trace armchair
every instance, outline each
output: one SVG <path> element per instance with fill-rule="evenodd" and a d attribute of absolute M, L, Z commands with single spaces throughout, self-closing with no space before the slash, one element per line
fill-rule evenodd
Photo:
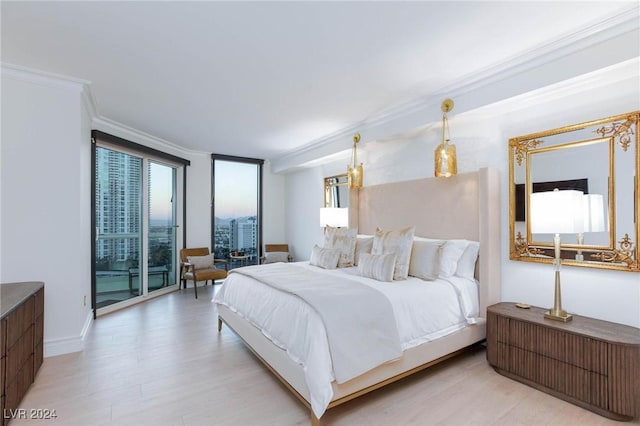
<path fill-rule="evenodd" d="M 267 263 L 280 262 L 293 262 L 293 258 L 290 254 L 288 244 L 265 244 L 264 254 L 260 259 L 261 264 Z"/>
<path fill-rule="evenodd" d="M 187 280 L 192 280 L 194 283 L 195 298 L 197 299 L 197 282 L 204 281 L 206 286 L 211 279 L 213 285 L 215 280 L 223 279 L 227 277 L 228 265 L 226 260 L 216 259 L 210 253 L 207 247 L 199 248 L 185 248 L 180 251 L 181 263 L 181 286 L 187 287 Z M 217 268 L 215 264 L 224 264 L 224 269 Z"/>

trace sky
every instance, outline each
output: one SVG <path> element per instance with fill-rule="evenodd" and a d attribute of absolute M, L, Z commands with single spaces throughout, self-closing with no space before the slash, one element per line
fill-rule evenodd
<path fill-rule="evenodd" d="M 171 217 L 173 186 L 173 168 L 168 166 L 152 162 L 149 162 L 150 172 L 149 179 L 150 177 L 150 209 L 149 220 L 154 221 L 160 220 L 164 221 Z"/>
<path fill-rule="evenodd" d="M 257 215 L 257 203 L 258 167 L 254 164 L 242 163 L 227 161 L 215 160 L 215 215 L 220 218 L 228 218 Z"/>
<path fill-rule="evenodd" d="M 258 167 L 254 164 L 241 163 L 226 161 L 216 160 L 215 167 L 216 178 L 215 183 L 215 198 L 216 202 L 215 211 L 216 216 L 220 218 L 230 218 L 257 215 L 257 179 Z M 150 162 L 150 189 L 151 193 L 150 210 L 150 220 L 166 220 L 170 217 L 172 204 L 171 202 L 173 181 L 172 168 L 158 163 Z"/>

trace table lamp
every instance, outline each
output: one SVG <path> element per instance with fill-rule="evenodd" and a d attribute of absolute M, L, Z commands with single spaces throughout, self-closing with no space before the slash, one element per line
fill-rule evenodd
<path fill-rule="evenodd" d="M 567 190 L 560 191 L 556 189 L 553 191 L 532 193 L 530 197 L 530 219 L 531 233 L 537 234 L 542 233 L 549 233 L 554 234 L 555 270 L 555 283 L 554 306 L 544 314 L 545 318 L 566 322 L 571 320 L 572 316 L 562 309 L 561 296 L 560 274 L 561 258 L 560 233 L 582 233 L 584 228 L 583 191 Z"/>
<path fill-rule="evenodd" d="M 335 227 L 347 227 L 349 220 L 349 215 L 348 208 L 320 208 L 320 226 L 324 228 L 328 226 Z"/>

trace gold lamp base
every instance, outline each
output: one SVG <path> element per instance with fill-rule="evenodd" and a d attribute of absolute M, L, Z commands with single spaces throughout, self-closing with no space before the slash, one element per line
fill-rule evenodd
<path fill-rule="evenodd" d="M 559 312 L 554 312 L 553 309 L 548 310 L 550 311 L 545 312 L 544 317 L 548 319 L 565 322 L 571 321 L 573 316 L 572 315 L 567 313 L 566 311 L 562 310 Z"/>
<path fill-rule="evenodd" d="M 562 309 L 561 297 L 560 278 L 560 271 L 556 269 L 555 274 L 555 286 L 554 303 L 554 307 L 545 312 L 544 317 L 548 319 L 565 322 L 572 320 L 572 315 L 567 313 L 566 311 Z M 559 265 L 559 259 L 556 259 L 557 265 Z"/>

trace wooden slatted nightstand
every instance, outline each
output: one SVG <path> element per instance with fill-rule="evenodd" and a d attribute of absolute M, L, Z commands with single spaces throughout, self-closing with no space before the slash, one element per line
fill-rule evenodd
<path fill-rule="evenodd" d="M 534 307 L 523 309 L 516 307 L 514 303 L 503 302 L 490 306 L 487 310 L 487 356 L 489 364 L 499 373 L 609 418 L 617 420 L 630 420 L 640 415 L 640 329 L 628 326 L 575 315 L 572 321 L 564 323 L 543 318 L 545 309 Z"/>

